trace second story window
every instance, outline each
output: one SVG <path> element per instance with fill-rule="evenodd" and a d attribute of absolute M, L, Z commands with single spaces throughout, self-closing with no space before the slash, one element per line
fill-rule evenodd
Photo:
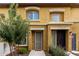
<path fill-rule="evenodd" d="M 37 11 L 28 11 L 27 16 L 28 19 L 31 20 L 35 21 L 39 20 L 39 12 Z"/>
<path fill-rule="evenodd" d="M 55 12 L 57 13 L 52 13 L 51 16 L 51 20 L 54 22 L 59 22 L 64 20 L 64 16 L 63 13 L 59 13 Z"/>

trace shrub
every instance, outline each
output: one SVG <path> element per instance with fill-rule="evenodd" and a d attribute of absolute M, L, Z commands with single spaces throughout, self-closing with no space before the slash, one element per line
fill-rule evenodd
<path fill-rule="evenodd" d="M 49 53 L 53 56 L 66 56 L 64 49 L 60 47 L 55 47 L 57 48 L 50 47 L 49 49 Z"/>
<path fill-rule="evenodd" d="M 20 48 L 19 50 L 19 54 L 26 54 L 28 51 L 28 49 L 26 48 Z"/>

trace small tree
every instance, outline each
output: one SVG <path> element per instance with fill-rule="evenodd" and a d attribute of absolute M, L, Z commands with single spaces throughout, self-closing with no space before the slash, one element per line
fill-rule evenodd
<path fill-rule="evenodd" d="M 12 44 L 15 44 L 15 47 L 17 42 L 18 42 L 18 45 L 20 41 L 25 39 L 28 35 L 29 31 L 29 22 L 25 20 L 22 19 L 21 16 L 16 14 L 16 9 L 18 5 L 16 4 L 11 4 L 9 10 L 9 17 L 10 18 L 6 19 L 2 17 L 0 19 L 1 20 L 0 23 L 0 36 L 5 40 L 3 41 L 7 41 L 9 43 L 10 49 L 11 54 L 12 52 L 12 48 L 10 48 L 14 45 Z"/>
<path fill-rule="evenodd" d="M 24 20 L 19 16 L 17 16 L 15 22 L 15 29 L 16 27 L 15 32 L 15 39 L 14 37 L 15 44 L 18 44 L 18 51 L 19 49 L 19 45 L 21 41 L 26 39 L 26 36 L 28 39 L 29 29 L 29 22 L 25 20 Z"/>

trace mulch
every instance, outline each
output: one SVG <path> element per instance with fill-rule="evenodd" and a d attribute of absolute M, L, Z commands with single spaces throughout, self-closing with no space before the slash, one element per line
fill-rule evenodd
<path fill-rule="evenodd" d="M 20 54 L 13 52 L 12 53 L 5 55 L 8 56 L 28 56 L 30 52 L 29 50 L 26 54 Z"/>
<path fill-rule="evenodd" d="M 51 56 L 52 55 L 48 53 L 50 52 L 45 52 L 46 57 L 47 56 Z"/>

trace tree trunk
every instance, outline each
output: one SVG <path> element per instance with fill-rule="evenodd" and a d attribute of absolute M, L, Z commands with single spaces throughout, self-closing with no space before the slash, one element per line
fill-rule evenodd
<path fill-rule="evenodd" d="M 15 49 L 14 54 L 17 55 L 16 43 L 15 45 L 14 43 L 14 51 Z"/>
<path fill-rule="evenodd" d="M 18 45 L 18 56 L 19 54 L 19 43 Z"/>

